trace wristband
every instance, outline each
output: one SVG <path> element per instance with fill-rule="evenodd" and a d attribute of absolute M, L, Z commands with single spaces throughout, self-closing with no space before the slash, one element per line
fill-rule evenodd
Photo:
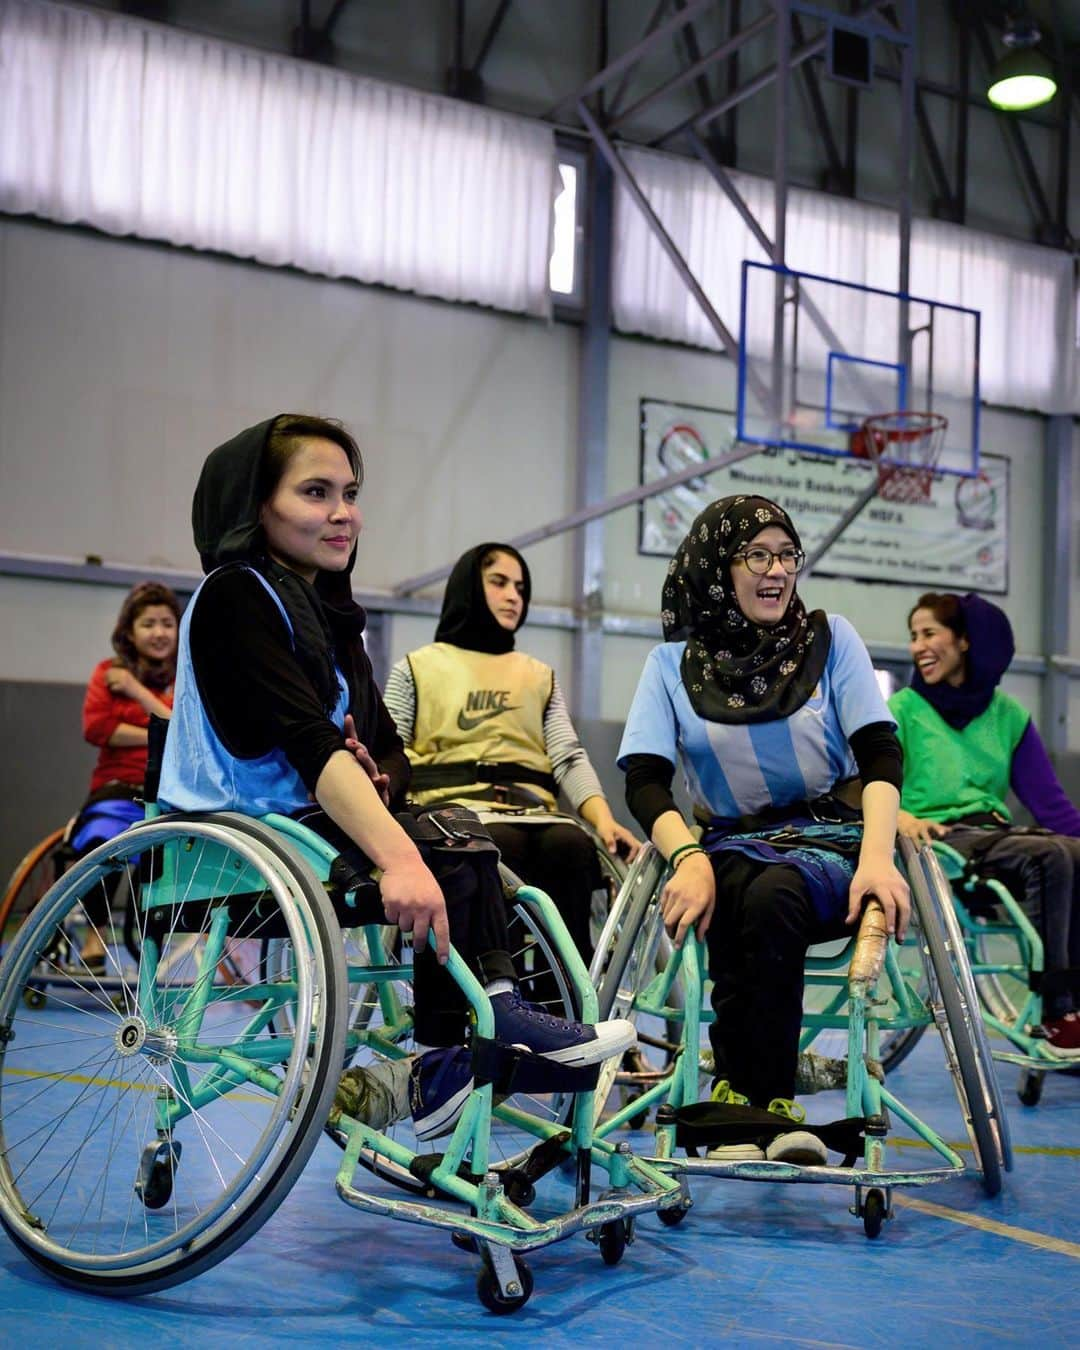
<path fill-rule="evenodd" d="M 677 868 L 679 859 L 693 853 L 705 853 L 705 851 L 698 842 L 692 842 L 680 846 L 674 850 L 668 859 L 668 866 L 674 872 Z"/>

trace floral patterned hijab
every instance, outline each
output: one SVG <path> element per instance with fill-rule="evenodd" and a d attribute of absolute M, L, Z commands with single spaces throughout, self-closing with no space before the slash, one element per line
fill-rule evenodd
<path fill-rule="evenodd" d="M 665 641 L 687 640 L 680 668 L 688 696 L 696 712 L 707 721 L 736 724 L 756 723 L 789 717 L 810 698 L 819 681 L 828 656 L 831 636 L 825 611 L 807 612 L 796 590 L 783 617 L 775 625 L 754 625 L 738 606 L 731 577 L 732 559 L 764 529 L 774 524 L 784 529 L 798 548 L 802 545 L 789 516 L 776 504 L 762 497 L 737 495 L 715 501 L 699 514 L 670 563 L 662 597 L 662 621 Z"/>

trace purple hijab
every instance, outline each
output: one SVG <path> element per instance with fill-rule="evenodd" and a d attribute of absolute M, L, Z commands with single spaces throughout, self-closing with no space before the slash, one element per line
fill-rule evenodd
<path fill-rule="evenodd" d="M 930 686 L 916 668 L 910 686 L 929 703 L 949 725 L 959 730 L 986 711 L 1001 679 L 1011 663 L 1015 650 L 1013 631 L 1006 615 L 999 607 L 972 592 L 959 599 L 966 631 L 958 636 L 967 637 L 969 648 L 965 655 L 965 677 L 960 685 L 954 686 L 945 681 Z"/>

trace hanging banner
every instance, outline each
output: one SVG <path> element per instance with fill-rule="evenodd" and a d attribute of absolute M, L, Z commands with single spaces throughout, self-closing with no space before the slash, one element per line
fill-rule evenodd
<path fill-rule="evenodd" d="M 873 498 L 817 564 L 814 575 L 994 594 L 1008 593 L 1008 529 L 1009 461 L 1005 457 L 982 454 L 978 477 L 936 474 L 926 502 L 896 502 Z M 670 558 L 700 509 L 718 498 L 735 493 L 763 495 L 779 503 L 796 522 L 805 551 L 811 554 L 871 481 L 876 468 L 864 460 L 764 449 L 756 455 L 643 501 L 639 508 L 639 553 Z M 646 484 L 692 464 L 723 455 L 735 446 L 735 414 L 726 411 L 642 398 L 640 428 L 641 483 Z"/>

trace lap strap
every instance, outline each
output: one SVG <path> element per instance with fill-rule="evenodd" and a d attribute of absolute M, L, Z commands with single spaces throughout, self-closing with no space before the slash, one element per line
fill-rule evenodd
<path fill-rule="evenodd" d="M 556 795 L 558 791 L 558 784 L 552 774 L 514 763 L 472 761 L 464 763 L 413 765 L 409 787 L 416 792 L 444 788 L 464 787 L 479 783 L 503 785 L 526 784 L 539 786 Z"/>

